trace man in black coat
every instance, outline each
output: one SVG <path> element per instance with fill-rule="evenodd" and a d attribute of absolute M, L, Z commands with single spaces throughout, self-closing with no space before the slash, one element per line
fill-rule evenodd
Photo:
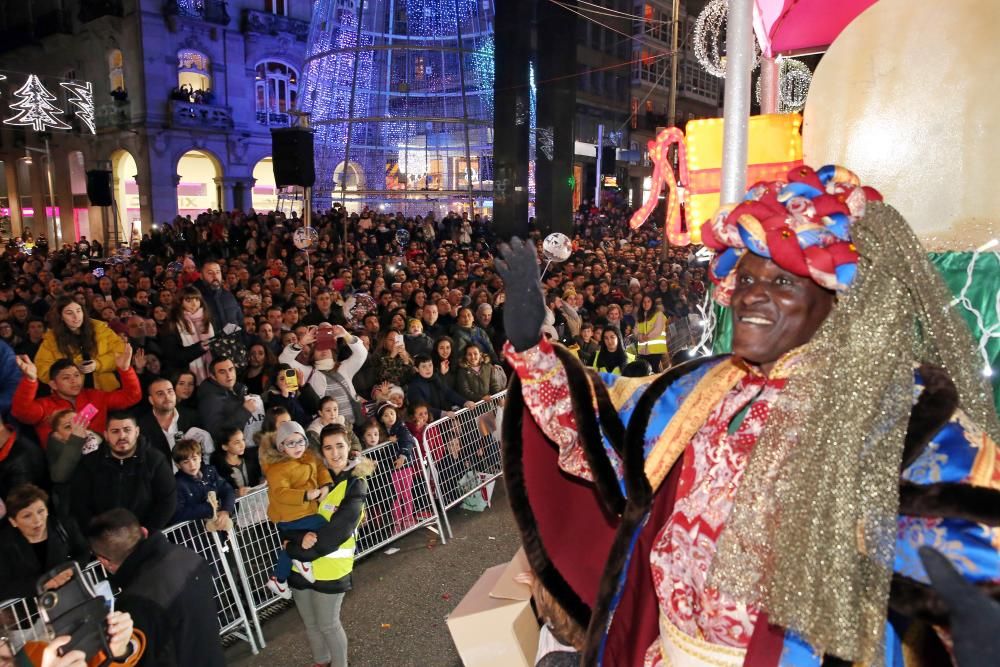
<path fill-rule="evenodd" d="M 257 408 L 255 400 L 246 398 L 247 390 L 245 385 L 237 382 L 237 371 L 232 360 L 221 357 L 213 359 L 210 365 L 211 377 L 200 385 L 198 392 L 198 407 L 203 427 L 215 438 L 219 437 L 223 429 L 230 427 L 242 429 L 253 416 Z"/>
<path fill-rule="evenodd" d="M 201 270 L 201 278 L 195 285 L 202 294 L 203 298 L 212 311 L 214 332 L 216 336 L 222 336 L 226 324 L 232 324 L 241 329 L 244 323 L 242 310 L 234 295 L 224 288 L 222 269 L 218 262 L 211 261 L 205 263 Z"/>
<path fill-rule="evenodd" d="M 71 511 L 81 528 L 86 527 L 92 518 L 101 513 L 114 508 L 126 508 L 136 515 L 147 529 L 158 530 L 166 526 L 174 514 L 176 503 L 176 487 L 171 465 L 163 455 L 139 437 L 140 433 L 135 417 L 127 413 L 119 412 L 109 415 L 105 435 L 105 440 L 94 453 L 83 457 L 74 472 L 71 482 Z"/>
<path fill-rule="evenodd" d="M 146 639 L 144 665 L 169 667 L 185 665 L 197 665 L 205 667 L 224 667 L 225 661 L 220 640 L 211 568 L 202 557 L 189 549 L 171 543 L 160 533 L 149 533 L 132 513 L 124 509 L 115 509 L 96 516 L 89 525 L 87 533 L 91 547 L 98 560 L 110 574 L 113 587 L 122 589 L 117 598 L 117 608 L 131 614 L 136 629 L 144 634 Z"/>
<path fill-rule="evenodd" d="M 148 400 L 152 410 L 138 417 L 137 422 L 142 437 L 169 461 L 171 452 L 179 437 L 193 427 L 201 427 L 201 421 L 197 413 L 190 409 L 177 406 L 175 390 L 170 380 L 163 378 L 158 378 L 150 383 L 148 390 Z"/>

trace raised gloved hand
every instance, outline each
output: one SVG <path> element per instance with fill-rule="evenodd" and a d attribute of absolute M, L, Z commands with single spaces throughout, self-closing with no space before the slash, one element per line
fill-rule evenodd
<path fill-rule="evenodd" d="M 516 236 L 511 239 L 510 244 L 500 244 L 499 249 L 500 257 L 494 260 L 495 269 L 504 281 L 506 298 L 504 308 L 504 323 L 506 335 L 516 351 L 523 351 L 537 345 L 541 336 L 540 331 L 545 319 L 546 309 L 539 275 L 538 256 L 533 243 L 523 241 Z"/>

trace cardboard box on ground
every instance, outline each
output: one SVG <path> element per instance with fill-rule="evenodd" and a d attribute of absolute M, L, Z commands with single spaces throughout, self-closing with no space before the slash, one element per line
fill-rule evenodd
<path fill-rule="evenodd" d="M 540 628 L 530 604 L 531 587 L 513 580 L 516 575 L 530 570 L 524 551 L 520 548 L 510 562 L 487 569 L 449 616 L 446 623 L 465 667 L 533 667 L 538 645 Z"/>

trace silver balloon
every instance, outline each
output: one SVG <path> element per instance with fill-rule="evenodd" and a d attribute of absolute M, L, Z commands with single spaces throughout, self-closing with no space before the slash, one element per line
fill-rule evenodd
<path fill-rule="evenodd" d="M 397 242 L 401 248 L 406 247 L 410 241 L 410 232 L 405 229 L 400 229 L 396 231 L 395 237 Z"/>
<path fill-rule="evenodd" d="M 566 261 L 572 253 L 572 243 L 570 238 L 564 234 L 556 232 L 549 235 L 543 240 L 542 249 L 543 257 L 546 261 L 560 263 Z"/>
<path fill-rule="evenodd" d="M 308 251 L 312 250 L 317 244 L 319 239 L 319 235 L 317 231 L 314 227 L 309 226 L 296 229 L 293 234 L 293 243 L 295 247 L 301 250 Z"/>

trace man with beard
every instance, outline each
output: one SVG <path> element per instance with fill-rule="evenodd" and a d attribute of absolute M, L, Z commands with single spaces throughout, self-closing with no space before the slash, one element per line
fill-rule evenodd
<path fill-rule="evenodd" d="M 630 667 L 674 665 L 766 667 L 853 663 L 901 664 L 904 648 L 936 665 L 946 652 L 933 629 L 948 626 L 917 555 L 921 544 L 947 545 L 947 557 L 965 578 L 992 591 L 1000 581 L 999 520 L 992 509 L 1000 506 L 1000 426 L 967 327 L 949 303 L 950 294 L 903 218 L 845 168 L 794 168 L 785 182 L 758 183 L 737 207 L 720 211 L 702 230 L 704 243 L 718 252 L 710 267 L 717 302 L 733 306 L 733 356 L 701 359 L 652 377 L 591 376 L 565 349 L 539 338 L 545 311 L 535 248 L 514 239 L 497 264 L 508 291 L 506 356 L 519 376 L 508 393 L 504 424 L 504 467 L 511 503 L 537 584 L 552 597 L 539 611 L 583 664 Z"/>
<path fill-rule="evenodd" d="M 116 508 L 125 508 L 132 512 L 147 530 L 162 530 L 173 516 L 176 504 L 175 481 L 169 461 L 142 438 L 135 417 L 125 412 L 114 412 L 109 415 L 104 435 L 106 439 L 95 452 L 82 458 L 73 474 L 71 482 L 72 513 L 80 526 L 87 526 L 92 518 L 101 513 Z"/>
<path fill-rule="evenodd" d="M 171 381 L 165 378 L 158 378 L 150 383 L 148 390 L 148 401 L 152 409 L 138 418 L 137 422 L 140 431 L 148 443 L 169 461 L 172 449 L 181 436 L 193 427 L 200 427 L 200 420 L 196 412 L 184 407 L 178 407 L 175 390 Z"/>
<path fill-rule="evenodd" d="M 196 284 L 204 299 L 208 304 L 213 316 L 213 326 L 218 336 L 223 332 L 227 323 L 242 328 L 243 324 L 243 314 L 236 297 L 224 287 L 222 270 L 220 264 L 214 261 L 209 261 L 204 264 L 201 271 L 201 278 Z"/>

